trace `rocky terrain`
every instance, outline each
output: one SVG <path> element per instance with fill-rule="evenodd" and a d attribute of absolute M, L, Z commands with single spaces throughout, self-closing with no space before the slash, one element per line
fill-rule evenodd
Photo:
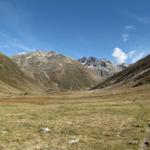
<path fill-rule="evenodd" d="M 40 87 L 37 84 L 34 80 L 26 76 L 21 70 L 11 59 L 6 56 L 2 54 L 0 54 L 0 94 L 6 94 L 23 93 L 28 92 L 32 93 L 41 91 Z"/>
<path fill-rule="evenodd" d="M 141 85 L 148 84 L 150 83 L 150 55 L 149 55 L 144 58 L 140 60 L 134 64 L 133 64 L 124 70 L 120 72 L 115 74 L 109 78 L 102 82 L 100 84 L 93 88 L 93 89 L 97 89 L 107 87 L 117 86 L 132 87 L 136 87 Z"/>
<path fill-rule="evenodd" d="M 47 92 L 55 90 L 75 90 L 88 89 L 92 88 L 93 89 L 97 89 L 106 87 L 119 86 L 135 87 L 141 85 L 146 84 L 150 82 L 150 55 L 142 59 L 136 63 L 129 66 L 125 64 L 116 65 L 107 60 L 103 59 L 98 60 L 94 57 L 90 57 L 88 58 L 84 57 L 76 61 L 70 58 L 60 54 L 58 54 L 53 51 L 46 52 L 39 50 L 24 54 L 19 54 L 10 58 L 0 53 L 0 85 L 1 93 L 10 93 L 31 92 L 47 91 Z"/>
<path fill-rule="evenodd" d="M 86 68 L 78 62 L 68 57 L 56 53 L 52 51 L 48 52 L 40 51 L 42 50 L 39 50 L 25 54 L 17 55 L 12 58 L 12 59 L 20 68 L 26 75 L 32 78 L 37 81 L 37 83 L 44 86 L 47 91 L 53 90 L 62 89 L 76 90 L 89 88 L 97 84 L 101 79 L 101 77 L 92 71 L 87 68 Z"/>
<path fill-rule="evenodd" d="M 116 65 L 111 62 L 111 61 L 104 59 L 98 59 L 94 57 L 83 57 L 77 60 L 79 61 L 79 62 L 86 67 L 89 68 L 99 74 L 101 77 L 106 78 L 112 75 L 117 72 L 119 72 L 123 70 L 128 67 L 128 65 L 123 63 L 124 64 Z"/>

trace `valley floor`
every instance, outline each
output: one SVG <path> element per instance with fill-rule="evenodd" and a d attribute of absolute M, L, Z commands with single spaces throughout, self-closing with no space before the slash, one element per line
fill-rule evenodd
<path fill-rule="evenodd" d="M 150 86 L 144 86 L 146 87 L 124 90 L 97 91 L 91 92 L 81 92 L 55 93 L 43 96 L 42 95 L 34 96 L 14 97 L 0 98 L 0 150 L 135 150 L 139 150 L 145 136 L 145 132 L 147 128 L 147 125 L 150 120 Z M 39 129 L 48 127 L 50 131 L 46 133 L 39 132 Z M 73 142 L 76 144 L 69 144 Z"/>

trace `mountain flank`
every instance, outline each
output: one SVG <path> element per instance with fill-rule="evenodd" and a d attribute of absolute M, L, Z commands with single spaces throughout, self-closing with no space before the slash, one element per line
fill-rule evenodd
<path fill-rule="evenodd" d="M 1 53 L 0 54 L 0 94 L 23 93 L 35 93 L 43 91 L 39 87 L 34 80 L 25 75 L 23 71 L 21 71 L 21 70 L 10 58 L 6 56 Z"/>
<path fill-rule="evenodd" d="M 72 90 L 88 89 L 89 88 L 96 85 L 97 83 L 101 81 L 101 77 L 93 72 L 93 71 L 86 68 L 78 62 L 70 58 L 60 54 L 55 53 L 54 51 L 45 52 L 40 50 L 39 50 L 25 54 L 13 56 L 12 59 L 20 68 L 25 74 L 35 80 L 38 84 L 43 86 L 44 87 L 46 91 L 57 90 L 63 89 Z"/>
<path fill-rule="evenodd" d="M 148 84 L 150 83 L 150 55 L 147 56 L 133 64 L 124 70 L 120 72 L 115 74 L 109 78 L 99 84 L 92 89 L 98 89 L 108 87 L 135 87 L 143 85 Z"/>

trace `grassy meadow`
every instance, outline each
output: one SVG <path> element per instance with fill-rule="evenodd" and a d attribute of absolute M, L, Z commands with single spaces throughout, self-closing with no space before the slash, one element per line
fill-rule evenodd
<path fill-rule="evenodd" d="M 0 99 L 0 150 L 139 150 L 145 136 L 147 125 L 150 120 L 150 86 L 123 90 L 94 91 L 94 92 L 89 91 L 85 92 L 68 92 L 54 93 L 47 95 L 20 96 L 6 97 Z M 51 130 L 46 133 L 38 132 L 42 128 L 48 128 Z M 72 144 L 69 142 L 72 140 L 77 140 L 77 142 Z"/>

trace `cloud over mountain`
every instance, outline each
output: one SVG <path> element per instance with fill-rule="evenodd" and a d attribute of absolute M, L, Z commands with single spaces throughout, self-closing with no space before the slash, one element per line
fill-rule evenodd
<path fill-rule="evenodd" d="M 125 62 L 128 57 L 126 53 L 121 49 L 117 47 L 116 47 L 113 52 L 112 55 L 116 60 L 117 63 L 120 64 L 125 63 Z"/>
<path fill-rule="evenodd" d="M 116 63 L 119 64 L 126 63 L 130 63 L 128 64 L 134 63 L 139 60 L 143 57 L 144 57 L 150 53 L 150 51 L 140 50 L 131 50 L 127 52 L 118 47 L 117 47 L 113 50 L 112 55 L 114 58 Z"/>

